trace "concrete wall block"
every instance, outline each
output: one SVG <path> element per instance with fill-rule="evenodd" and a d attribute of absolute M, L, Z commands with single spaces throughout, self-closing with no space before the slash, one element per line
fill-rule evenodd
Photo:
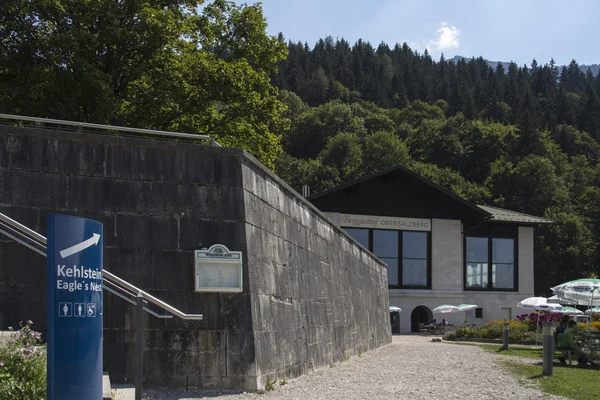
<path fill-rule="evenodd" d="M 260 221 L 256 219 L 258 215 L 255 210 L 256 209 L 255 204 L 257 200 L 255 196 L 250 192 L 243 190 L 243 206 L 245 214 L 244 218 L 245 222 L 253 225 L 260 226 Z"/>
<path fill-rule="evenodd" d="M 265 184 L 265 191 L 263 199 L 272 207 L 276 209 L 282 209 L 282 200 L 283 194 L 280 188 L 271 180 L 268 178 L 264 180 Z"/>
<path fill-rule="evenodd" d="M 46 154 L 48 160 L 56 159 L 56 172 L 60 173 L 101 176 L 106 176 L 107 147 L 96 143 L 73 142 L 57 141 L 48 141 L 49 148 Z"/>
<path fill-rule="evenodd" d="M 289 227 L 291 234 L 288 234 L 288 237 L 292 243 L 299 247 L 303 249 L 307 249 L 307 232 L 303 229 L 302 229 L 300 224 L 297 221 L 289 219 Z"/>
<path fill-rule="evenodd" d="M 35 137 L 18 136 L 8 135 L 4 137 L 5 167 L 12 169 L 35 171 L 55 172 L 57 159 L 55 146 L 57 145 L 56 141 L 45 141 Z"/>
<path fill-rule="evenodd" d="M 254 362 L 255 358 L 254 339 L 254 333 L 251 331 L 231 331 L 227 333 L 227 376 L 243 376 L 245 375 L 256 376 L 256 366 Z"/>
<path fill-rule="evenodd" d="M 168 290 L 182 290 L 192 292 L 195 290 L 195 276 L 194 251 L 178 251 L 152 250 L 152 259 L 154 264 L 151 268 L 153 272 L 153 281 L 151 286 L 143 286 L 150 288 Z"/>
<path fill-rule="evenodd" d="M 259 331 L 261 332 L 254 331 L 254 339 L 256 350 L 256 366 L 257 376 L 276 371 L 277 369 L 277 353 L 275 332 L 271 331 Z"/>
<path fill-rule="evenodd" d="M 260 199 L 265 202 L 267 202 L 266 184 L 265 180 L 260 177 L 255 171 L 251 171 L 249 175 L 251 178 L 252 193 L 253 193 Z"/>
<path fill-rule="evenodd" d="M 116 224 L 116 244 L 121 248 L 139 248 L 152 249 L 154 248 L 168 250 L 178 248 L 178 229 L 177 220 L 172 218 L 155 216 L 145 216 L 117 215 Z"/>
<path fill-rule="evenodd" d="M 277 363 L 277 371 L 283 371 L 297 364 L 298 360 L 298 344 L 296 334 L 296 332 L 288 330 L 276 330 L 275 333 L 276 344 L 278 352 Z"/>
<path fill-rule="evenodd" d="M 288 267 L 278 264 L 274 264 L 273 268 L 276 282 L 275 289 L 272 293 L 276 296 L 284 298 L 298 298 L 298 294 L 297 271 L 293 268 Z"/>
<path fill-rule="evenodd" d="M 248 260 L 250 266 L 249 275 L 251 292 L 261 294 L 273 294 L 276 290 L 276 281 L 274 271 L 274 264 L 270 261 L 266 261 L 257 257 L 249 255 Z"/>
<path fill-rule="evenodd" d="M 229 332 L 234 331 L 250 331 L 252 328 L 252 317 L 248 311 L 251 309 L 250 293 L 232 294 L 223 293 L 219 295 L 221 308 L 220 311 L 221 316 L 224 320 L 226 328 Z"/>
<path fill-rule="evenodd" d="M 242 188 L 242 161 L 241 157 L 235 157 L 231 156 L 225 157 L 219 154 L 219 149 L 207 147 L 204 148 L 198 147 L 196 152 L 182 152 L 180 156 L 181 170 L 180 175 L 183 182 L 205 185 L 211 185 Z"/>
<path fill-rule="evenodd" d="M 106 168 L 106 176 L 113 178 L 118 178 L 140 180 L 165 181 L 178 181 L 180 178 L 180 154 L 176 151 L 155 147 L 150 147 L 134 146 L 130 147 L 117 144 L 117 145 L 107 145 Z"/>
<path fill-rule="evenodd" d="M 199 250 L 203 248 L 208 248 L 215 244 L 222 244 L 232 251 L 242 251 L 247 254 L 246 245 L 245 224 L 242 222 L 206 220 L 201 220 L 193 218 L 180 218 L 179 225 L 179 248 L 186 250 Z"/>
<path fill-rule="evenodd" d="M 43 231 L 40 226 L 40 214 L 38 208 L 23 208 L 13 205 L 7 205 L 5 206 L 0 206 L 0 212 L 8 217 L 45 236 L 45 228 Z M 13 239 L 0 234 L 0 242 L 7 242 L 12 243 Z"/>
<path fill-rule="evenodd" d="M 5 295 L 9 296 L 18 285 L 34 285 L 41 284 L 42 279 L 45 282 L 46 259 L 42 256 L 15 242 L 2 243 L 0 250 L 0 290 L 6 290 Z M 41 289 L 40 294 L 42 299 L 45 295 L 45 289 Z M 18 295 L 15 291 L 14 296 Z"/>
<path fill-rule="evenodd" d="M 261 320 L 262 324 L 260 325 L 258 330 L 263 331 L 269 331 L 274 329 L 273 322 L 276 318 L 274 311 L 271 307 L 271 294 L 260 294 L 256 296 L 257 300 L 258 308 L 260 311 Z"/>
<path fill-rule="evenodd" d="M 206 219 L 216 219 L 219 214 L 220 203 L 219 200 L 219 188 L 212 186 L 189 185 L 173 182 L 154 182 L 152 185 L 150 207 L 150 212 L 155 215 L 190 217 Z"/>
<path fill-rule="evenodd" d="M 11 146 L 12 142 L 18 142 L 16 137 L 11 135 L 5 134 L 7 135 L 0 135 L 0 169 L 8 169 L 10 164 L 9 163 L 9 157 L 10 151 L 9 146 Z"/>
<path fill-rule="evenodd" d="M 104 267 L 112 273 L 140 288 L 148 289 L 152 287 L 155 280 L 153 262 L 148 262 L 153 259 L 153 250 L 140 248 L 133 249 L 131 248 L 127 249 L 111 247 L 105 247 L 104 252 Z"/>
<path fill-rule="evenodd" d="M 246 221 L 245 212 L 245 193 L 243 189 L 230 187 L 219 187 L 218 204 L 218 217 L 225 220 Z M 209 212 L 214 212 L 214 210 L 209 210 Z"/>
<path fill-rule="evenodd" d="M 151 196 L 152 184 L 148 182 L 120 180 L 116 179 L 107 179 L 99 177 L 73 176 L 69 176 L 67 197 L 70 209 L 78 211 L 88 210 L 89 211 L 108 211 L 116 213 L 150 213 L 153 201 Z"/>
<path fill-rule="evenodd" d="M 0 204 L 9 205 L 18 205 L 22 207 L 41 207 L 50 208 L 56 210 L 64 210 L 67 206 L 67 176 L 61 175 L 41 174 L 37 172 L 0 170 L 0 193 L 2 193 L 0 200 Z"/>

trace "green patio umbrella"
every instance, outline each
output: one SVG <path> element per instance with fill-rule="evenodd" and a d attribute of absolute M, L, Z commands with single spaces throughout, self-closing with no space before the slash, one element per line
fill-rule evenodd
<path fill-rule="evenodd" d="M 564 314 L 573 315 L 580 315 L 584 314 L 584 312 L 576 308 L 572 307 L 563 306 L 563 308 L 561 312 Z"/>

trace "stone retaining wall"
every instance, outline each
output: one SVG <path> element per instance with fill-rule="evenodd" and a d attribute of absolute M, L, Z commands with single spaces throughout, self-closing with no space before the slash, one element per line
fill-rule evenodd
<path fill-rule="evenodd" d="M 205 314 L 205 321 L 158 320 L 146 314 L 144 369 L 145 384 L 159 386 L 191 386 L 251 390 L 262 387 L 270 376 L 295 376 L 351 353 L 363 352 L 391 342 L 387 294 L 386 266 L 332 224 L 304 199 L 242 150 L 125 137 L 82 134 L 56 130 L 0 126 L 0 211 L 45 235 L 47 213 L 63 213 L 95 219 L 104 224 L 105 268 L 185 312 Z M 34 329 L 45 331 L 45 258 L 0 235 L 0 313 L 4 316 L 2 329 L 28 319 L 34 320 Z M 112 382 L 133 382 L 134 366 L 135 313 L 132 306 L 115 296 L 105 292 L 104 315 L 104 346 L 105 370 L 110 372 Z M 193 251 L 218 243 L 243 253 L 244 292 L 237 294 L 195 293 Z"/>

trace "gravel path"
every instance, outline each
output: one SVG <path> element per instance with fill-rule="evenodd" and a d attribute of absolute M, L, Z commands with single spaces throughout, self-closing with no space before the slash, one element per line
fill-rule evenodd
<path fill-rule="evenodd" d="M 235 394 L 222 394 L 202 392 L 163 392 L 149 391 L 144 393 L 144 398 L 155 400 L 186 400 L 215 397 L 219 400 L 261 399 L 334 400 L 367 399 L 371 400 L 408 399 L 412 400 L 427 399 L 551 399 L 555 400 L 563 398 L 546 395 L 539 391 L 521 386 L 511 374 L 500 367 L 497 361 L 501 356 L 486 352 L 478 347 L 431 342 L 431 338 L 418 336 L 395 336 L 391 345 L 368 353 L 361 357 L 351 357 L 348 361 L 338 364 L 333 368 L 328 367 L 289 382 L 283 386 L 277 386 L 276 390 L 262 394 L 251 393 Z"/>

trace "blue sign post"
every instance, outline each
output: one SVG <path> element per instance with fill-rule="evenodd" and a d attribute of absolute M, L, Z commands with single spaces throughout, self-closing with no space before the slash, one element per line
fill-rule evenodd
<path fill-rule="evenodd" d="M 96 221 L 77 217 L 61 215 L 49 215 L 47 222 L 47 347 L 48 354 L 47 373 L 47 400 L 59 400 L 102 399 L 102 371 L 103 365 L 102 342 L 102 326 L 103 288 L 102 283 L 103 261 L 103 225 Z"/>

